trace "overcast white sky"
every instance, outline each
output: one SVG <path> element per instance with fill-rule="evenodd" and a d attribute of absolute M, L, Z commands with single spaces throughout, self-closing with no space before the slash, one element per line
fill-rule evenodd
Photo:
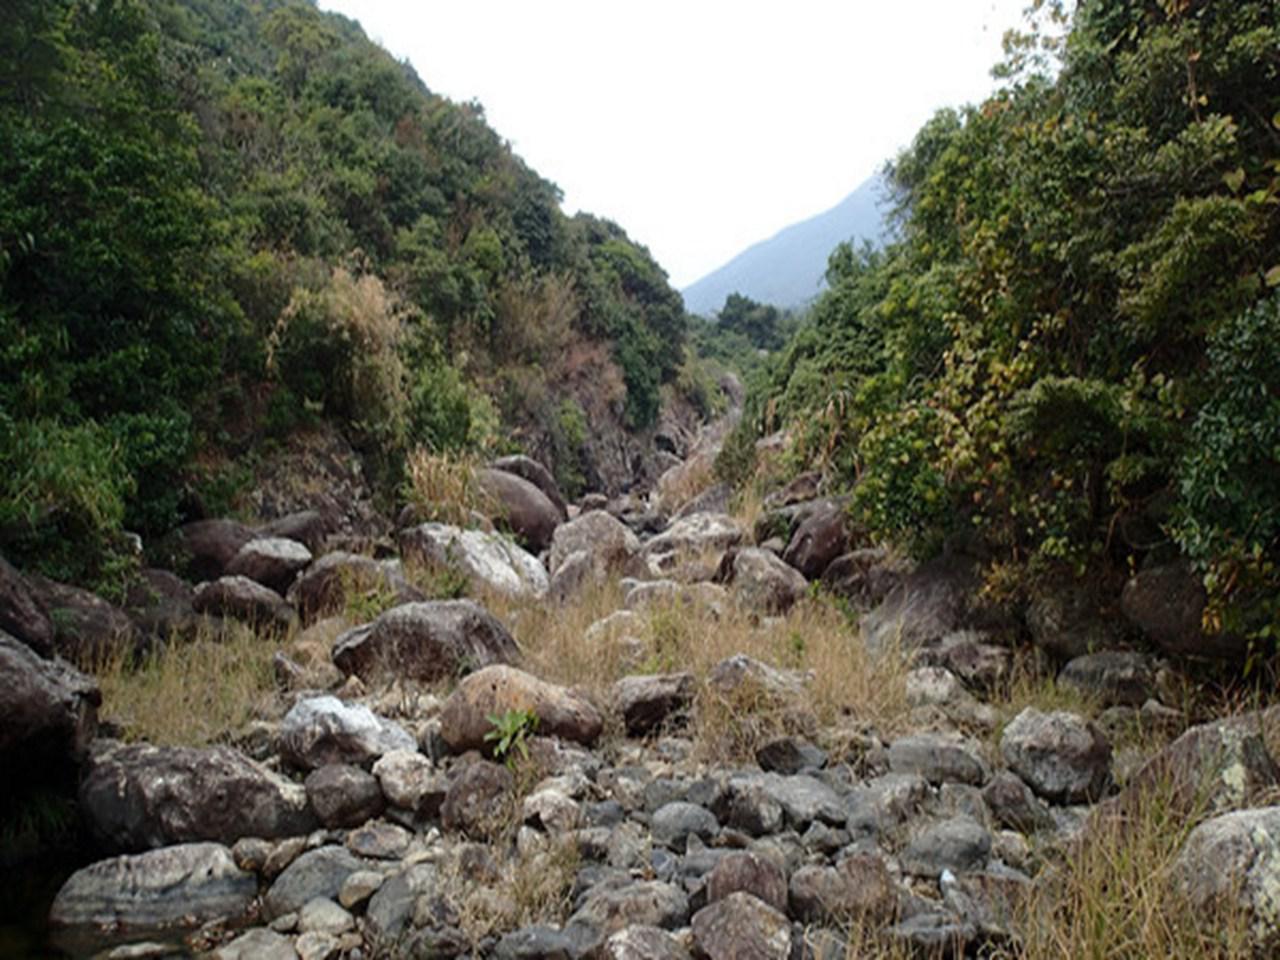
<path fill-rule="evenodd" d="M 792 223 L 832 207 L 903 146 L 936 108 L 981 100 L 993 87 L 989 68 L 998 61 L 1004 30 L 1020 24 L 1025 0 L 658 0 L 629 4 L 596 0 L 322 0 L 319 6 L 358 19 L 372 38 L 413 65 L 428 87 L 455 100 L 480 100 L 492 125 L 534 169 L 564 190 L 566 212 L 585 210 L 613 219 L 652 252 L 680 289 L 756 242 Z"/>

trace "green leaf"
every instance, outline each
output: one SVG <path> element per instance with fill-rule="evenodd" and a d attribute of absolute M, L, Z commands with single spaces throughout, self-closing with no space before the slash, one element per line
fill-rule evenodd
<path fill-rule="evenodd" d="M 1273 125 L 1278 129 L 1280 129 L 1280 111 L 1276 111 L 1278 112 L 1273 116 L 1272 121 Z"/>
<path fill-rule="evenodd" d="M 1268 270 L 1265 276 L 1265 282 L 1270 287 L 1275 287 L 1280 286 L 1280 264 L 1277 264 Z"/>
<path fill-rule="evenodd" d="M 1239 193 L 1244 183 L 1246 175 L 1242 168 L 1238 168 L 1228 173 L 1223 176 L 1223 180 L 1232 193 Z"/>

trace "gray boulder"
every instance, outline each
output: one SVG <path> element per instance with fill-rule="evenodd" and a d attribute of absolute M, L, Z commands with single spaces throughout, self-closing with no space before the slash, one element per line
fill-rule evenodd
<path fill-rule="evenodd" d="M 42 657 L 49 658 L 54 654 L 54 628 L 42 603 L 25 578 L 1 556 L 0 558 L 0 630 L 25 643 Z"/>
<path fill-rule="evenodd" d="M 640 543 L 636 535 L 604 509 L 595 509 L 586 512 L 555 529 L 548 560 L 548 568 L 554 577 L 572 554 L 582 551 L 589 557 L 592 570 L 600 577 L 623 571 L 640 551 Z"/>
<path fill-rule="evenodd" d="M 95 836 L 109 849 L 128 852 L 198 841 L 216 841 L 229 844 L 244 836 L 279 838 L 305 834 L 316 826 L 302 787 L 283 778 L 228 747 L 158 747 L 145 744 L 123 745 L 104 742 L 91 758 L 80 788 L 80 806 Z"/>
<path fill-rule="evenodd" d="M 97 729 L 97 710 L 101 703 L 101 693 L 95 681 L 59 658 L 43 659 L 34 649 L 0 631 L 0 709 L 5 720 L 0 725 L 0 771 L 27 774 L 35 763 L 43 767 L 74 767 L 82 760 Z"/>
<path fill-rule="evenodd" d="M 306 568 L 313 560 L 312 551 L 302 543 L 282 537 L 256 537 L 243 545 L 227 566 L 226 575 L 246 577 L 280 594 L 285 593 L 300 571 Z"/>
<path fill-rule="evenodd" d="M 1046 714 L 1028 706 L 1004 730 L 999 748 L 1008 766 L 1039 795 L 1054 803 L 1069 804 L 1097 801 L 1110 784 L 1111 746 L 1095 724 L 1071 713 L 1058 711 Z"/>
<path fill-rule="evenodd" d="M 51 908 L 49 922 L 56 943 L 74 954 L 101 949 L 104 945 L 150 939 L 185 932 L 212 921 L 236 922 L 246 916 L 257 893 L 257 878 L 237 867 L 227 847 L 213 843 L 196 843 L 163 848 L 136 855 L 124 855 L 96 863 L 75 872 L 60 889 Z"/>
<path fill-rule="evenodd" d="M 400 552 L 407 558 L 414 557 L 434 565 L 459 568 L 475 583 L 513 598 L 542 599 L 548 592 L 549 582 L 546 570 L 536 558 L 501 534 L 475 530 L 466 530 L 440 523 L 425 523 L 402 531 L 399 535 Z"/>
<path fill-rule="evenodd" d="M 478 472 L 477 479 L 481 489 L 496 503 L 496 513 L 493 519 L 503 521 L 519 541 L 536 554 L 550 546 L 556 528 L 564 518 L 561 510 L 536 485 L 521 477 L 502 470 L 485 469 Z"/>
<path fill-rule="evenodd" d="M 989 859 L 992 843 L 991 835 L 982 825 L 967 817 L 959 817 L 929 824 L 915 836 L 899 857 L 904 872 L 920 876 L 937 877 L 946 870 L 959 874 L 983 869 Z"/>
<path fill-rule="evenodd" d="M 292 607 L 275 591 L 247 577 L 228 575 L 213 581 L 199 584 L 196 588 L 193 604 L 195 612 L 211 616 L 231 618 L 261 629 L 271 629 L 286 631 L 296 623 L 298 618 Z"/>
<path fill-rule="evenodd" d="M 849 541 L 849 529 L 848 516 L 844 507 L 837 503 L 828 503 L 812 513 L 797 527 L 784 552 L 783 559 L 808 579 L 819 579 L 831 562 L 846 551 Z"/>
<path fill-rule="evenodd" d="M 947 782 L 981 785 L 990 774 L 976 744 L 961 737 L 952 735 L 924 733 L 902 737 L 892 742 L 889 749 L 890 770 L 900 774 L 918 774 L 935 785 Z"/>
<path fill-rule="evenodd" d="M 508 630 L 481 606 L 470 600 L 446 600 L 403 604 L 388 610 L 371 623 L 346 632 L 337 638 L 332 653 L 333 662 L 346 674 L 353 674 L 367 680 L 388 674 L 429 682 L 453 676 L 493 664 L 508 664 L 519 660 L 519 648 Z"/>
<path fill-rule="evenodd" d="M 563 496 L 553 476 L 545 466 L 532 458 L 522 455 L 508 455 L 495 460 L 489 465 L 492 469 L 512 474 L 536 486 L 556 508 L 562 523 L 568 519 L 567 507 Z"/>
<path fill-rule="evenodd" d="M 346 763 L 366 768 L 384 754 L 399 750 L 417 750 L 417 744 L 414 738 L 397 724 L 378 716 L 363 705 L 347 704 L 332 696 L 321 696 L 299 700 L 285 715 L 280 729 L 278 746 L 282 758 L 289 764 L 302 770 L 311 770 L 334 763 Z"/>
<path fill-rule="evenodd" d="M 808 592 L 808 583 L 799 572 L 769 551 L 758 548 L 744 548 L 726 555 L 722 568 L 733 593 L 744 608 L 766 615 L 775 615 L 785 613 Z"/>
<path fill-rule="evenodd" d="M 308 902 L 319 897 L 336 900 L 346 879 L 353 874 L 367 868 L 366 863 L 341 846 L 329 845 L 305 852 L 294 861 L 275 879 L 263 900 L 263 914 L 269 920 L 298 911 Z"/>

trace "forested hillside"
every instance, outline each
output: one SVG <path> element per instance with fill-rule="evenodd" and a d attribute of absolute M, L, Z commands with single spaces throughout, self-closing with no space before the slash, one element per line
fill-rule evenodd
<path fill-rule="evenodd" d="M 754 410 L 721 465 L 739 476 L 753 459 L 748 439 L 785 427 L 793 433 L 793 467 L 820 462 L 853 491 L 856 518 L 874 538 L 911 544 L 924 557 L 946 549 L 976 552 L 985 562 L 992 596 L 1024 595 L 1038 583 L 1072 581 L 1112 584 L 1145 565 L 1187 558 L 1208 590 L 1205 631 L 1257 640 L 1280 634 L 1280 201 L 1280 7 L 1269 1 L 1116 0 L 1078 5 L 1068 32 L 1061 12 L 1042 20 L 1046 30 L 1011 40 L 1003 90 L 979 106 L 936 114 L 891 168 L 901 240 L 881 253 L 840 246 L 829 260 L 829 289 L 751 400 Z"/>
<path fill-rule="evenodd" d="M 684 356 L 684 316 L 679 297 L 648 253 L 611 222 L 561 213 L 557 188 L 529 169 L 485 122 L 482 108 L 434 96 L 413 71 L 367 40 L 357 25 L 302 0 L 22 0 L 8 6 L 0 44 L 0 549 L 12 560 L 67 578 L 98 580 L 111 567 L 125 529 L 150 537 L 182 521 L 227 510 L 255 457 L 298 430 L 323 422 L 337 426 L 366 458 L 381 491 L 395 491 L 408 450 L 527 450 L 550 462 L 571 493 L 593 479 L 587 426 L 634 430 L 651 424 Z"/>

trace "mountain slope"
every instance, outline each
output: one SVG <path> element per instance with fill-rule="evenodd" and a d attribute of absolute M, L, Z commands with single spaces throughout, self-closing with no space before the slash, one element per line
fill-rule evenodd
<path fill-rule="evenodd" d="M 838 243 L 854 238 L 879 243 L 884 235 L 885 183 L 881 175 L 875 174 L 832 209 L 784 229 L 772 237 L 750 247 L 716 270 L 682 290 L 686 308 L 690 313 L 708 315 L 718 310 L 730 293 L 740 293 L 756 301 L 784 308 L 799 306 L 815 298 L 825 286 L 823 279 L 828 257 Z"/>

